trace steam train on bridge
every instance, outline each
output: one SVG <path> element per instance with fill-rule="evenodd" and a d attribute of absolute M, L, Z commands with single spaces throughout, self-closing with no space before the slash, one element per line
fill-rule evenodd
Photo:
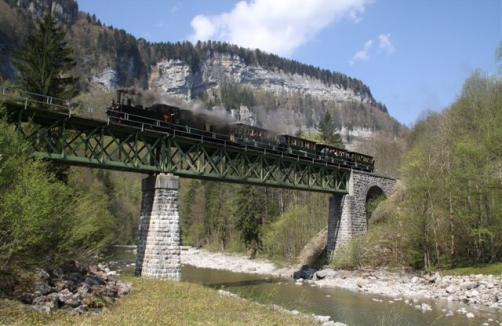
<path fill-rule="evenodd" d="M 250 149 L 265 150 L 279 154 L 293 156 L 301 159 L 314 160 L 343 168 L 354 169 L 369 172 L 374 172 L 374 157 L 351 151 L 293 136 L 240 123 L 226 121 L 206 113 L 197 113 L 193 111 L 164 104 L 155 104 L 149 107 L 145 107 L 138 105 L 132 105 L 130 98 L 126 97 L 122 99 L 122 92 L 120 89 L 117 93 L 117 99 L 112 101 L 111 106 L 106 110 L 109 123 L 123 124 L 160 131 L 171 132 L 181 134 L 185 137 L 193 137 L 219 143 L 230 142 L 237 146 L 246 147 Z"/>

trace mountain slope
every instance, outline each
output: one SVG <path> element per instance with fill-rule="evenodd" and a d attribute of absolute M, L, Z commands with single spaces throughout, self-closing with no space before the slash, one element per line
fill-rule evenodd
<path fill-rule="evenodd" d="M 257 49 L 252 50 L 221 42 L 199 42 L 194 45 L 188 42 L 176 43 L 152 43 L 136 38 L 124 31 L 103 25 L 97 17 L 78 11 L 78 4 L 72 0 L 0 0 L 1 11 L 0 20 L 0 45 L 7 50 L 1 52 L 0 72 L 3 79 L 13 81 L 15 72 L 10 62 L 12 54 L 28 33 L 35 29 L 34 19 L 50 11 L 68 28 L 68 39 L 75 52 L 77 66 L 74 73 L 80 77 L 80 87 L 82 91 L 96 93 L 111 92 L 118 88 L 134 88 L 139 91 L 148 91 L 153 94 L 142 99 L 161 99 L 183 103 L 196 100 L 201 101 L 206 108 L 221 107 L 228 111 L 233 110 L 240 117 L 264 127 L 282 128 L 283 132 L 294 133 L 300 130 L 315 131 L 325 112 L 330 111 L 341 133 L 356 135 L 370 135 L 375 131 L 384 131 L 400 136 L 406 129 L 388 114 L 386 107 L 374 99 L 368 87 L 361 81 L 336 72 L 332 72 L 266 53 Z M 237 84 L 231 96 L 224 90 Z"/>

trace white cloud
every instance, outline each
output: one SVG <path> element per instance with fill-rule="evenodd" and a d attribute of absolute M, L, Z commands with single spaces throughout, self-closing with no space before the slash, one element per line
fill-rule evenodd
<path fill-rule="evenodd" d="M 392 54 L 396 50 L 390 40 L 390 34 L 382 34 L 377 37 L 378 43 L 378 48 L 373 48 L 374 40 L 370 40 L 366 41 L 362 50 L 356 52 L 356 53 L 349 62 L 352 66 L 356 61 L 367 61 L 376 56 L 382 53 L 386 53 L 388 55 Z"/>
<path fill-rule="evenodd" d="M 390 34 L 388 34 L 384 35 L 382 34 L 378 36 L 379 44 L 379 48 L 380 50 L 389 54 L 393 53 L 396 50 L 390 41 Z"/>
<path fill-rule="evenodd" d="M 357 60 L 365 61 L 369 60 L 370 56 L 369 52 L 371 51 L 373 44 L 373 40 L 370 40 L 365 43 L 363 50 L 359 51 L 354 55 L 354 59 Z"/>
<path fill-rule="evenodd" d="M 206 17 L 202 15 L 197 15 L 199 16 L 194 17 L 191 22 L 192 27 L 197 31 L 198 39 L 199 40 L 206 40 L 210 39 L 212 35 L 216 32 L 216 28 L 214 24 Z M 196 42 L 191 42 L 194 43 Z"/>
<path fill-rule="evenodd" d="M 187 38 L 193 42 L 211 40 L 219 40 L 251 49 L 258 48 L 267 52 L 288 56 L 297 48 L 312 39 L 320 31 L 336 21 L 346 18 L 356 23 L 360 21 L 366 7 L 372 0 L 268 0 L 246 0 L 238 2 L 231 11 L 214 16 L 199 15 L 193 18 L 191 24 L 194 32 Z"/>

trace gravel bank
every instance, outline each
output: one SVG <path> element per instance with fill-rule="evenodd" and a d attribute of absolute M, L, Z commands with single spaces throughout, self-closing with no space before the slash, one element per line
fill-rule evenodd
<path fill-rule="evenodd" d="M 502 315 L 502 275 L 443 276 L 439 273 L 432 275 L 421 275 L 394 273 L 382 270 L 370 271 L 350 271 L 327 269 L 318 271 L 313 269 L 299 269 L 278 268 L 271 262 L 266 260 L 250 259 L 243 256 L 215 253 L 183 246 L 181 253 L 181 263 L 206 268 L 227 270 L 245 273 L 265 274 L 289 278 L 293 278 L 298 282 L 309 282 L 312 286 L 327 287 L 336 287 L 378 295 L 388 296 L 392 300 L 405 302 L 412 306 L 425 312 L 432 309 L 428 304 L 419 302 L 420 299 L 449 300 L 458 303 L 464 307 L 455 311 L 447 311 L 446 314 L 464 314 L 468 318 L 483 314 L 486 308 L 497 313 L 498 316 Z M 487 318 L 487 325 L 502 325 L 502 321 Z"/>

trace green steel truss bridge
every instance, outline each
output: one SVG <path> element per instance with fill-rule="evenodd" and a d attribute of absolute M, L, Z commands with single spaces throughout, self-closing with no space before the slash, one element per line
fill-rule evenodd
<path fill-rule="evenodd" d="M 169 173 L 183 177 L 255 185 L 259 185 L 329 193 L 347 194 L 351 170 L 342 168 L 304 157 L 290 155 L 252 146 L 238 145 L 230 141 L 216 140 L 203 134 L 182 132 L 175 130 L 156 131 L 149 129 L 144 125 L 132 126 L 112 123 L 105 115 L 105 109 L 95 110 L 80 103 L 69 103 L 53 98 L 25 92 L 6 87 L 0 87 L 0 106 L 4 107 L 9 122 L 15 124 L 16 130 L 26 138 L 33 147 L 33 155 L 64 164 L 150 174 Z"/>

